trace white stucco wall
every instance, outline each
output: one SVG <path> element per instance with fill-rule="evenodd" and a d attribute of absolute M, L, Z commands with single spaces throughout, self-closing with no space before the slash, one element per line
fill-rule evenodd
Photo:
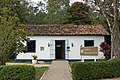
<path fill-rule="evenodd" d="M 30 40 L 36 40 L 36 53 L 21 53 L 17 55 L 16 59 L 32 59 L 32 56 L 30 56 L 34 54 L 38 56 L 37 60 L 38 59 L 47 60 L 48 58 L 48 60 L 52 59 L 56 59 L 53 57 L 56 55 L 52 55 L 51 52 L 50 48 L 52 47 L 48 47 L 48 42 L 50 45 L 52 40 L 54 43 L 54 40 L 66 40 L 66 44 L 65 42 L 66 46 L 65 46 L 66 48 L 69 44 L 70 48 L 70 51 L 67 51 L 66 49 L 65 54 L 65 58 L 66 56 L 65 60 L 66 59 L 72 60 L 81 59 L 80 52 L 80 47 L 81 45 L 84 46 L 84 40 L 94 40 L 94 46 L 97 46 L 99 48 L 100 43 L 103 42 L 104 42 L 104 36 L 29 36 Z M 102 58 L 104 57 L 102 52 L 99 52 L 99 55 L 96 57 L 97 59 Z M 83 58 L 88 59 L 94 59 L 94 56 L 86 56 Z M 44 47 L 44 51 L 40 51 L 40 47 Z M 73 42 L 73 48 L 71 45 Z M 26 41 L 24 44 L 26 45 Z"/>

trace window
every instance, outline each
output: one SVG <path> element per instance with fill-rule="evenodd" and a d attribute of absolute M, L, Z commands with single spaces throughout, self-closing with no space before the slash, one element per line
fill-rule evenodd
<path fill-rule="evenodd" d="M 92 2 L 94 0 L 84 0 L 82 1 L 88 2 Z"/>
<path fill-rule="evenodd" d="M 34 40 L 29 40 L 31 41 L 27 42 L 27 52 L 35 52 L 36 48 L 36 41 Z"/>
<path fill-rule="evenodd" d="M 84 40 L 84 44 L 85 48 L 87 46 L 94 46 L 94 40 Z"/>
<path fill-rule="evenodd" d="M 40 47 L 40 51 L 44 51 L 44 47 Z"/>
<path fill-rule="evenodd" d="M 85 0 L 85 2 L 88 2 L 88 0 Z"/>

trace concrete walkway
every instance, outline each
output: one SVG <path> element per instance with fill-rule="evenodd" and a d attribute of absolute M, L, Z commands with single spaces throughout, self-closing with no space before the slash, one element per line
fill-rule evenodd
<path fill-rule="evenodd" d="M 41 80 L 72 80 L 71 74 L 70 71 L 70 67 L 68 63 L 68 61 L 52 61 L 52 66 L 51 64 L 50 68 L 43 77 L 43 79 Z"/>

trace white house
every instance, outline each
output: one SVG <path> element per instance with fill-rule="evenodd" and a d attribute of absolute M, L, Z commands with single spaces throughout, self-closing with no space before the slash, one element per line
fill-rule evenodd
<path fill-rule="evenodd" d="M 31 55 L 35 54 L 36 55 L 38 56 L 37 60 L 41 60 L 46 61 L 59 59 L 72 60 L 81 60 L 82 56 L 80 54 L 80 47 L 91 46 L 95 46 L 99 48 L 100 43 L 105 41 L 104 36 L 109 34 L 104 28 L 102 25 L 30 25 L 30 26 L 25 28 L 28 34 L 32 34 L 32 36 L 28 36 L 28 38 L 31 40 L 28 42 L 24 42 L 25 46 L 27 46 L 28 52 L 26 53 L 20 53 L 17 55 L 15 60 L 17 61 L 21 61 L 24 60 L 29 61 L 33 59 Z M 102 58 L 104 57 L 102 52 L 99 51 L 98 56 L 96 56 L 97 59 Z M 84 59 L 94 59 L 95 56 L 84 56 Z"/>

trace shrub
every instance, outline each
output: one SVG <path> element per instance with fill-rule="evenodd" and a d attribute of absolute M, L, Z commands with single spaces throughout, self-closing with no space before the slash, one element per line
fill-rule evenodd
<path fill-rule="evenodd" d="M 13 65 L 11 66 L 0 66 L 0 80 L 35 80 L 35 70 L 34 66 L 22 65 Z"/>
<path fill-rule="evenodd" d="M 101 47 L 100 52 L 101 50 L 104 54 L 106 60 L 110 59 L 110 52 L 111 46 L 105 42 L 102 42 L 100 45 L 100 49 Z"/>
<path fill-rule="evenodd" d="M 120 77 L 120 62 L 118 61 L 103 61 L 99 62 L 87 62 L 85 63 L 77 62 L 72 65 L 72 72 L 73 80 L 93 80 L 107 78 Z"/>

